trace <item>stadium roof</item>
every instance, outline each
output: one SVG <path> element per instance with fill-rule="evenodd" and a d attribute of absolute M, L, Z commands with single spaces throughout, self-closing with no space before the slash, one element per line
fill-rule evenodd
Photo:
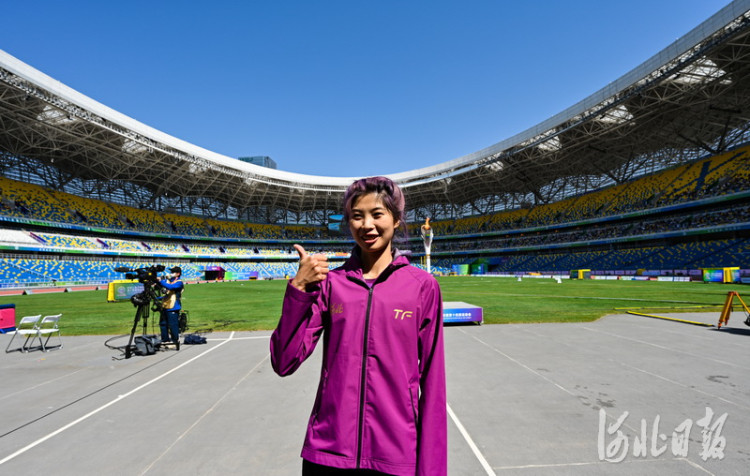
<path fill-rule="evenodd" d="M 661 168 L 712 153 L 717 153 L 747 141 L 750 119 L 750 0 L 736 0 L 638 67 L 583 100 L 534 127 L 477 152 L 433 166 L 389 175 L 404 188 L 410 208 L 446 214 L 484 213 L 529 202 L 543 203 L 612 183 L 624 182 L 646 168 Z M 342 193 L 353 177 L 328 177 L 298 174 L 256 166 L 201 148 L 150 127 L 93 100 L 0 50 L 0 157 L 5 175 L 25 165 L 49 186 L 64 189 L 68 183 L 96 183 L 92 190 L 141 190 L 148 199 L 138 201 L 142 207 L 189 196 L 193 203 L 211 202 L 204 209 L 240 210 L 283 210 L 292 214 L 323 213 L 339 209 Z"/>

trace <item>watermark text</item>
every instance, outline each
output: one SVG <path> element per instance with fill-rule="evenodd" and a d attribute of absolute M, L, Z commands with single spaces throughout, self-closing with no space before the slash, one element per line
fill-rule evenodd
<path fill-rule="evenodd" d="M 714 419 L 714 411 L 707 406 L 705 416 L 695 421 L 691 419 L 686 419 L 674 428 L 669 439 L 666 433 L 660 431 L 661 416 L 657 415 L 649 427 L 649 423 L 644 417 L 640 422 L 640 429 L 633 438 L 632 445 L 629 437 L 623 432 L 622 427 L 630 414 L 626 410 L 612 424 L 607 424 L 607 415 L 604 409 L 599 409 L 598 444 L 598 455 L 600 460 L 615 463 L 623 461 L 632 452 L 632 456 L 638 458 L 644 458 L 648 456 L 659 457 L 669 450 L 674 457 L 688 457 L 691 430 L 696 426 L 700 429 L 701 441 L 701 450 L 699 455 L 704 462 L 710 459 L 723 459 L 726 445 L 726 438 L 721 433 L 725 424 L 728 414 L 724 413 Z"/>

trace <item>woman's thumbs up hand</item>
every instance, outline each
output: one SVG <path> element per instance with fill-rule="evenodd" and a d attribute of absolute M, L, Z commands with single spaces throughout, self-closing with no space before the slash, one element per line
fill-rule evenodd
<path fill-rule="evenodd" d="M 321 282 L 325 280 L 329 271 L 327 257 L 322 254 L 309 255 L 301 245 L 293 245 L 299 256 L 299 267 L 296 276 L 292 279 L 291 284 L 296 288 L 304 292 L 310 286 Z"/>

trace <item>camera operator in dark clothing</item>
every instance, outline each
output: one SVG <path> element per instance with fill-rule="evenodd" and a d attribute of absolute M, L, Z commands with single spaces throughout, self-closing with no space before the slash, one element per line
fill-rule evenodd
<path fill-rule="evenodd" d="M 162 297 L 162 307 L 160 320 L 161 336 L 162 343 L 168 342 L 171 334 L 171 340 L 175 345 L 178 351 L 180 347 L 179 338 L 179 315 L 181 308 L 181 295 L 184 288 L 184 284 L 181 280 L 182 269 L 177 266 L 170 269 L 171 275 L 167 275 L 165 279 L 160 280 L 159 284 L 166 290 L 166 294 Z"/>

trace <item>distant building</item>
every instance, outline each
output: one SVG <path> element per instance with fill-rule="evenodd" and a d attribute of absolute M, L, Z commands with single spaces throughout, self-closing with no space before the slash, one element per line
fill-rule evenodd
<path fill-rule="evenodd" d="M 274 160 L 267 156 L 253 156 L 251 157 L 239 157 L 238 160 L 256 165 L 273 169 L 277 169 L 277 165 Z"/>

